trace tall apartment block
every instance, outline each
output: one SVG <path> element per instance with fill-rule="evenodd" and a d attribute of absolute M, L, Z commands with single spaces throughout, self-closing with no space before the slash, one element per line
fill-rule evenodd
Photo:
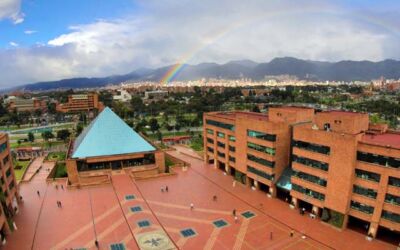
<path fill-rule="evenodd" d="M 69 95 L 68 98 L 68 102 L 59 104 L 56 107 L 57 111 L 65 113 L 84 112 L 95 110 L 101 111 L 105 108 L 104 107 L 103 103 L 99 101 L 98 94 L 96 93 L 90 93 L 86 94 L 81 94 Z"/>
<path fill-rule="evenodd" d="M 295 206 L 306 210 L 325 221 L 343 229 L 348 225 L 363 225 L 366 234 L 375 237 L 379 232 L 400 234 L 400 131 L 389 131 L 387 125 L 370 125 L 368 114 L 339 111 L 316 112 L 312 109 L 292 107 L 269 108 L 268 114 L 248 112 L 212 112 L 204 115 L 204 142 L 205 152 L 204 157 L 206 161 L 234 176 L 236 180 L 267 192 L 271 196 L 285 199 Z"/>
<path fill-rule="evenodd" d="M 7 234 L 11 233 L 11 229 L 13 223 L 12 218 L 14 214 L 18 211 L 18 202 L 19 194 L 13 168 L 12 157 L 10 151 L 8 136 L 7 134 L 1 133 L 0 136 L 0 169 L 1 167 L 0 176 L 0 199 L 1 203 L 0 210 L 0 234 L 1 242 L 4 243 Z"/>

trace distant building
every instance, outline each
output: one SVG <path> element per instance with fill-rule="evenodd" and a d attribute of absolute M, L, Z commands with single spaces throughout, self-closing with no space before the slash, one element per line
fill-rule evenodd
<path fill-rule="evenodd" d="M 57 104 L 56 109 L 58 112 L 69 113 L 84 112 L 96 110 L 101 111 L 104 107 L 103 103 L 98 100 L 98 94 L 96 93 L 89 93 L 87 94 L 81 94 L 69 95 L 68 97 L 68 101 L 67 103 L 63 103 Z"/>
<path fill-rule="evenodd" d="M 167 96 L 168 98 L 168 91 L 160 90 L 155 90 L 153 91 L 145 91 L 144 102 L 149 103 L 154 101 L 156 102 L 165 99 Z"/>
<path fill-rule="evenodd" d="M 204 136 L 205 161 L 212 163 L 218 168 L 233 176 L 236 180 L 266 192 L 273 197 L 282 198 L 291 202 L 294 207 L 302 208 L 325 221 L 342 219 L 338 227 L 344 228 L 350 225 L 354 226 L 363 225 L 361 229 L 374 238 L 378 234 L 393 234 L 400 239 L 400 131 L 389 131 L 387 125 L 379 124 L 370 124 L 368 114 L 342 111 L 327 111 L 314 113 L 314 109 L 287 107 L 269 108 L 268 115 L 250 112 L 213 112 L 204 114 Z"/>
<path fill-rule="evenodd" d="M 29 160 L 33 159 L 37 157 L 43 156 L 43 149 L 40 147 L 18 147 L 20 148 L 16 148 L 14 152 L 15 152 L 18 161 L 19 160 Z"/>
<path fill-rule="evenodd" d="M 12 218 L 18 210 L 19 190 L 18 192 L 17 183 L 15 177 L 13 164 L 10 149 L 8 135 L 6 134 L 0 134 L 0 164 L 1 168 L 0 175 L 0 191 L 1 195 L 0 216 L 0 234 L 1 242 L 4 242 L 6 235 L 10 234 L 11 230 L 9 222 L 12 222 Z"/>
<path fill-rule="evenodd" d="M 9 111 L 14 111 L 21 112 L 28 111 L 30 112 L 38 110 L 43 110 L 47 109 L 46 102 L 40 99 L 32 98 L 28 99 L 16 97 L 17 98 L 12 98 L 7 100 L 8 104 L 8 107 Z"/>
<path fill-rule="evenodd" d="M 73 141 L 71 141 L 68 151 L 68 156 L 66 162 L 69 182 L 74 185 L 98 184 L 108 182 L 113 171 L 124 171 L 132 175 L 141 177 L 152 176 L 165 172 L 165 165 L 164 152 L 152 145 L 138 134 L 131 128 L 109 108 L 105 108 L 79 136 Z"/>
<path fill-rule="evenodd" d="M 131 94 L 127 91 L 123 89 L 119 90 L 117 90 L 117 94 L 113 96 L 113 100 L 124 102 L 127 102 L 131 100 L 132 98 Z"/>

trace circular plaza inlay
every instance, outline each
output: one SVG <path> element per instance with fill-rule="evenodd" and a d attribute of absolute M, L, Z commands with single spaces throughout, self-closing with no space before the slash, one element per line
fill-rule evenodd
<path fill-rule="evenodd" d="M 168 237 L 165 235 L 161 233 L 155 232 L 152 232 L 138 236 L 138 243 L 141 249 L 150 250 L 161 250 L 168 249 L 170 245 L 170 241 Z"/>

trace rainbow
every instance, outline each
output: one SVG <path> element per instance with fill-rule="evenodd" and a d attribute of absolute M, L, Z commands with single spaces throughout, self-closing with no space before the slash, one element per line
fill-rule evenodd
<path fill-rule="evenodd" d="M 175 79 L 178 74 L 187 66 L 189 61 L 194 58 L 196 54 L 197 54 L 204 49 L 213 44 L 231 32 L 236 31 L 240 28 L 245 28 L 251 25 L 257 24 L 265 19 L 269 19 L 274 17 L 278 17 L 282 15 L 293 14 L 305 13 L 314 14 L 327 14 L 337 16 L 344 15 L 340 13 L 324 9 L 312 8 L 308 9 L 302 9 L 279 11 L 258 16 L 254 16 L 254 17 L 245 21 L 240 21 L 236 22 L 229 26 L 221 30 L 214 32 L 214 34 L 210 35 L 206 42 L 195 47 L 178 60 L 180 62 L 171 66 L 163 76 L 159 82 L 163 84 L 167 84 Z M 395 26 L 380 19 L 376 18 L 370 16 L 353 13 L 352 16 L 353 19 L 377 26 L 385 30 L 398 36 L 400 36 L 400 27 Z"/>

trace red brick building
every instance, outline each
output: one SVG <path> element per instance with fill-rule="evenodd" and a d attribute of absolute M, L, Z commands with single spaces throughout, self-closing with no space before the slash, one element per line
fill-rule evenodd
<path fill-rule="evenodd" d="M 313 109 L 289 107 L 269 108 L 268 115 L 248 112 L 232 112 L 208 113 L 204 115 L 204 132 L 205 160 L 214 162 L 215 166 L 235 176 L 237 180 L 265 191 L 271 196 L 280 196 L 282 190 L 288 192 L 284 195 L 294 206 L 302 208 L 330 223 L 333 220 L 339 220 L 338 227 L 342 228 L 354 225 L 365 225 L 365 233 L 374 236 L 390 232 L 398 235 L 400 229 L 400 131 L 389 131 L 386 125 L 370 125 L 368 114 L 339 111 L 330 111 L 314 113 Z"/>
<path fill-rule="evenodd" d="M 105 108 L 104 107 L 103 103 L 99 101 L 98 94 L 96 93 L 90 93 L 86 94 L 82 94 L 70 95 L 68 97 L 68 102 L 66 103 L 57 104 L 56 109 L 59 112 L 68 113 L 81 112 L 85 112 L 95 110 L 101 111 Z"/>

